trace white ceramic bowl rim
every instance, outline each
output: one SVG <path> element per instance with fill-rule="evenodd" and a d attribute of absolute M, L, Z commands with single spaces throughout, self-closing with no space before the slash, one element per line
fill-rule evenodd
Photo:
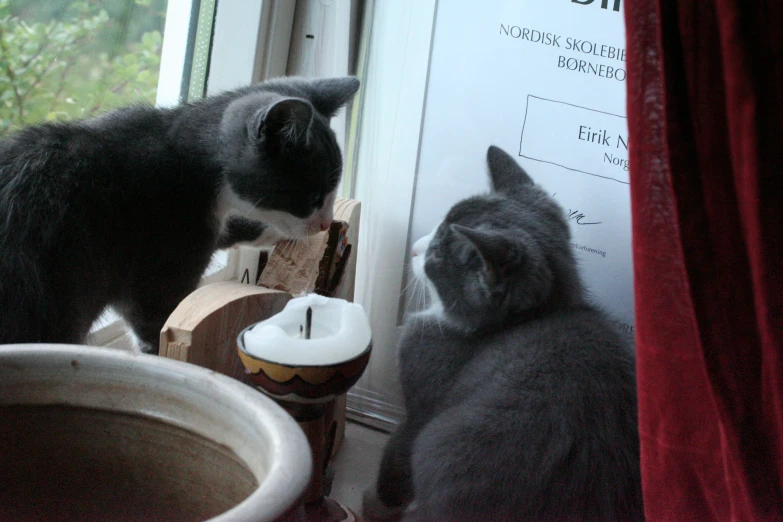
<path fill-rule="evenodd" d="M 349 359 L 331 364 L 290 364 L 278 362 L 273 360 L 264 358 L 249 352 L 246 347 L 243 335 L 255 327 L 259 323 L 253 323 L 244 329 L 238 334 L 237 343 L 239 348 L 242 353 L 251 359 L 287 368 L 297 369 L 300 368 L 329 368 L 350 363 L 365 356 L 373 347 L 373 343 L 371 338 L 366 348 L 357 355 Z"/>
<path fill-rule="evenodd" d="M 190 364 L 161 357 L 88 346 L 44 344 L 21 344 L 17 345 L 0 345 L 0 405 L 22 404 L 35 405 L 67 405 L 133 413 L 159 419 L 192 431 L 230 448 L 257 477 L 260 486 L 240 504 L 210 520 L 214 522 L 274 520 L 288 510 L 303 494 L 309 482 L 313 458 L 306 437 L 294 420 L 276 403 L 253 388 L 216 372 Z M 106 384 L 134 391 L 135 395 L 150 399 L 127 405 L 118 400 L 117 393 L 105 393 Z M 36 382 L 48 382 L 44 391 L 38 386 L 34 395 L 24 384 Z M 177 412 L 184 405 L 198 406 L 188 409 L 192 418 L 178 418 Z M 86 391 L 80 394 L 73 393 L 76 382 Z M 215 418 L 230 421 L 231 426 L 216 422 Z"/>
<path fill-rule="evenodd" d="M 282 312 L 247 327 L 240 335 L 242 351 L 252 358 L 290 367 L 331 367 L 341 365 L 360 357 L 366 353 L 372 339 L 369 320 L 364 309 L 361 305 L 338 298 L 328 298 L 315 293 L 288 300 Z M 314 333 L 317 328 L 328 334 L 310 339 L 297 337 L 297 327 L 304 325 L 307 308 L 312 308 L 313 315 L 312 323 Z"/>

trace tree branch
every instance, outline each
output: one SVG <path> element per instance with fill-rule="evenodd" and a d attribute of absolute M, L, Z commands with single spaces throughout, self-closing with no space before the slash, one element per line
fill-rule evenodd
<path fill-rule="evenodd" d="M 19 91 L 16 79 L 16 75 L 11 67 L 10 54 L 4 39 L 5 32 L 0 26 L 0 50 L 6 58 L 6 62 L 7 64 L 5 68 L 6 75 L 9 80 L 17 102 L 20 121 L 22 124 L 25 116 L 24 109 L 24 99 Z"/>
<path fill-rule="evenodd" d="M 53 23 L 48 26 L 45 35 L 44 40 L 35 53 L 27 60 L 22 64 L 22 68 L 28 67 L 34 60 L 40 56 L 43 51 L 48 45 L 50 40 L 52 28 L 56 25 Z"/>

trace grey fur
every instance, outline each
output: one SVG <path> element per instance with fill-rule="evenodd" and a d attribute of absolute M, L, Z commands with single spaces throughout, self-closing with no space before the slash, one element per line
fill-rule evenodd
<path fill-rule="evenodd" d="M 630 521 L 643 519 L 637 425 L 633 349 L 606 314 L 587 302 L 570 245 L 570 234 L 563 210 L 503 151 L 491 146 L 487 156 L 493 192 L 454 204 L 427 248 L 424 270 L 443 307 L 407 319 L 399 346 L 400 374 L 407 417 L 386 446 L 375 491 L 378 511 L 406 510 L 406 521 Z M 366 497 L 367 512 L 373 512 L 373 492 Z"/>
<path fill-rule="evenodd" d="M 195 289 L 214 251 L 242 241 L 261 243 L 285 237 L 300 238 L 331 218 L 331 203 L 342 169 L 341 153 L 327 120 L 356 93 L 360 83 L 354 78 L 318 79 L 285 78 L 251 86 L 171 109 L 136 106 L 112 111 L 88 121 L 31 126 L 0 142 L 0 343 L 27 342 L 82 343 L 91 325 L 107 305 L 113 305 L 131 325 L 146 350 L 157 353 L 160 328 L 178 303 Z"/>

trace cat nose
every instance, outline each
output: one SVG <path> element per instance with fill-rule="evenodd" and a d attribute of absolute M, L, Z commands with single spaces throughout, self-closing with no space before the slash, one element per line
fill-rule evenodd
<path fill-rule="evenodd" d="M 330 225 L 330 224 L 323 222 L 320 225 L 320 230 L 323 232 L 329 229 Z"/>
<path fill-rule="evenodd" d="M 411 252 L 412 257 L 416 257 L 419 255 L 419 251 L 418 249 L 414 247 Z"/>

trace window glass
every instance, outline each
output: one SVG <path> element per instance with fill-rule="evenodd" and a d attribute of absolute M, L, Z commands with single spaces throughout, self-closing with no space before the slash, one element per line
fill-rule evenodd
<path fill-rule="evenodd" d="M 166 12 L 166 0 L 46 0 L 0 0 L 0 135 L 4 135 L 24 125 L 42 121 L 65 120 L 89 117 L 109 109 L 135 102 L 154 103 L 159 72 L 163 30 Z"/>

